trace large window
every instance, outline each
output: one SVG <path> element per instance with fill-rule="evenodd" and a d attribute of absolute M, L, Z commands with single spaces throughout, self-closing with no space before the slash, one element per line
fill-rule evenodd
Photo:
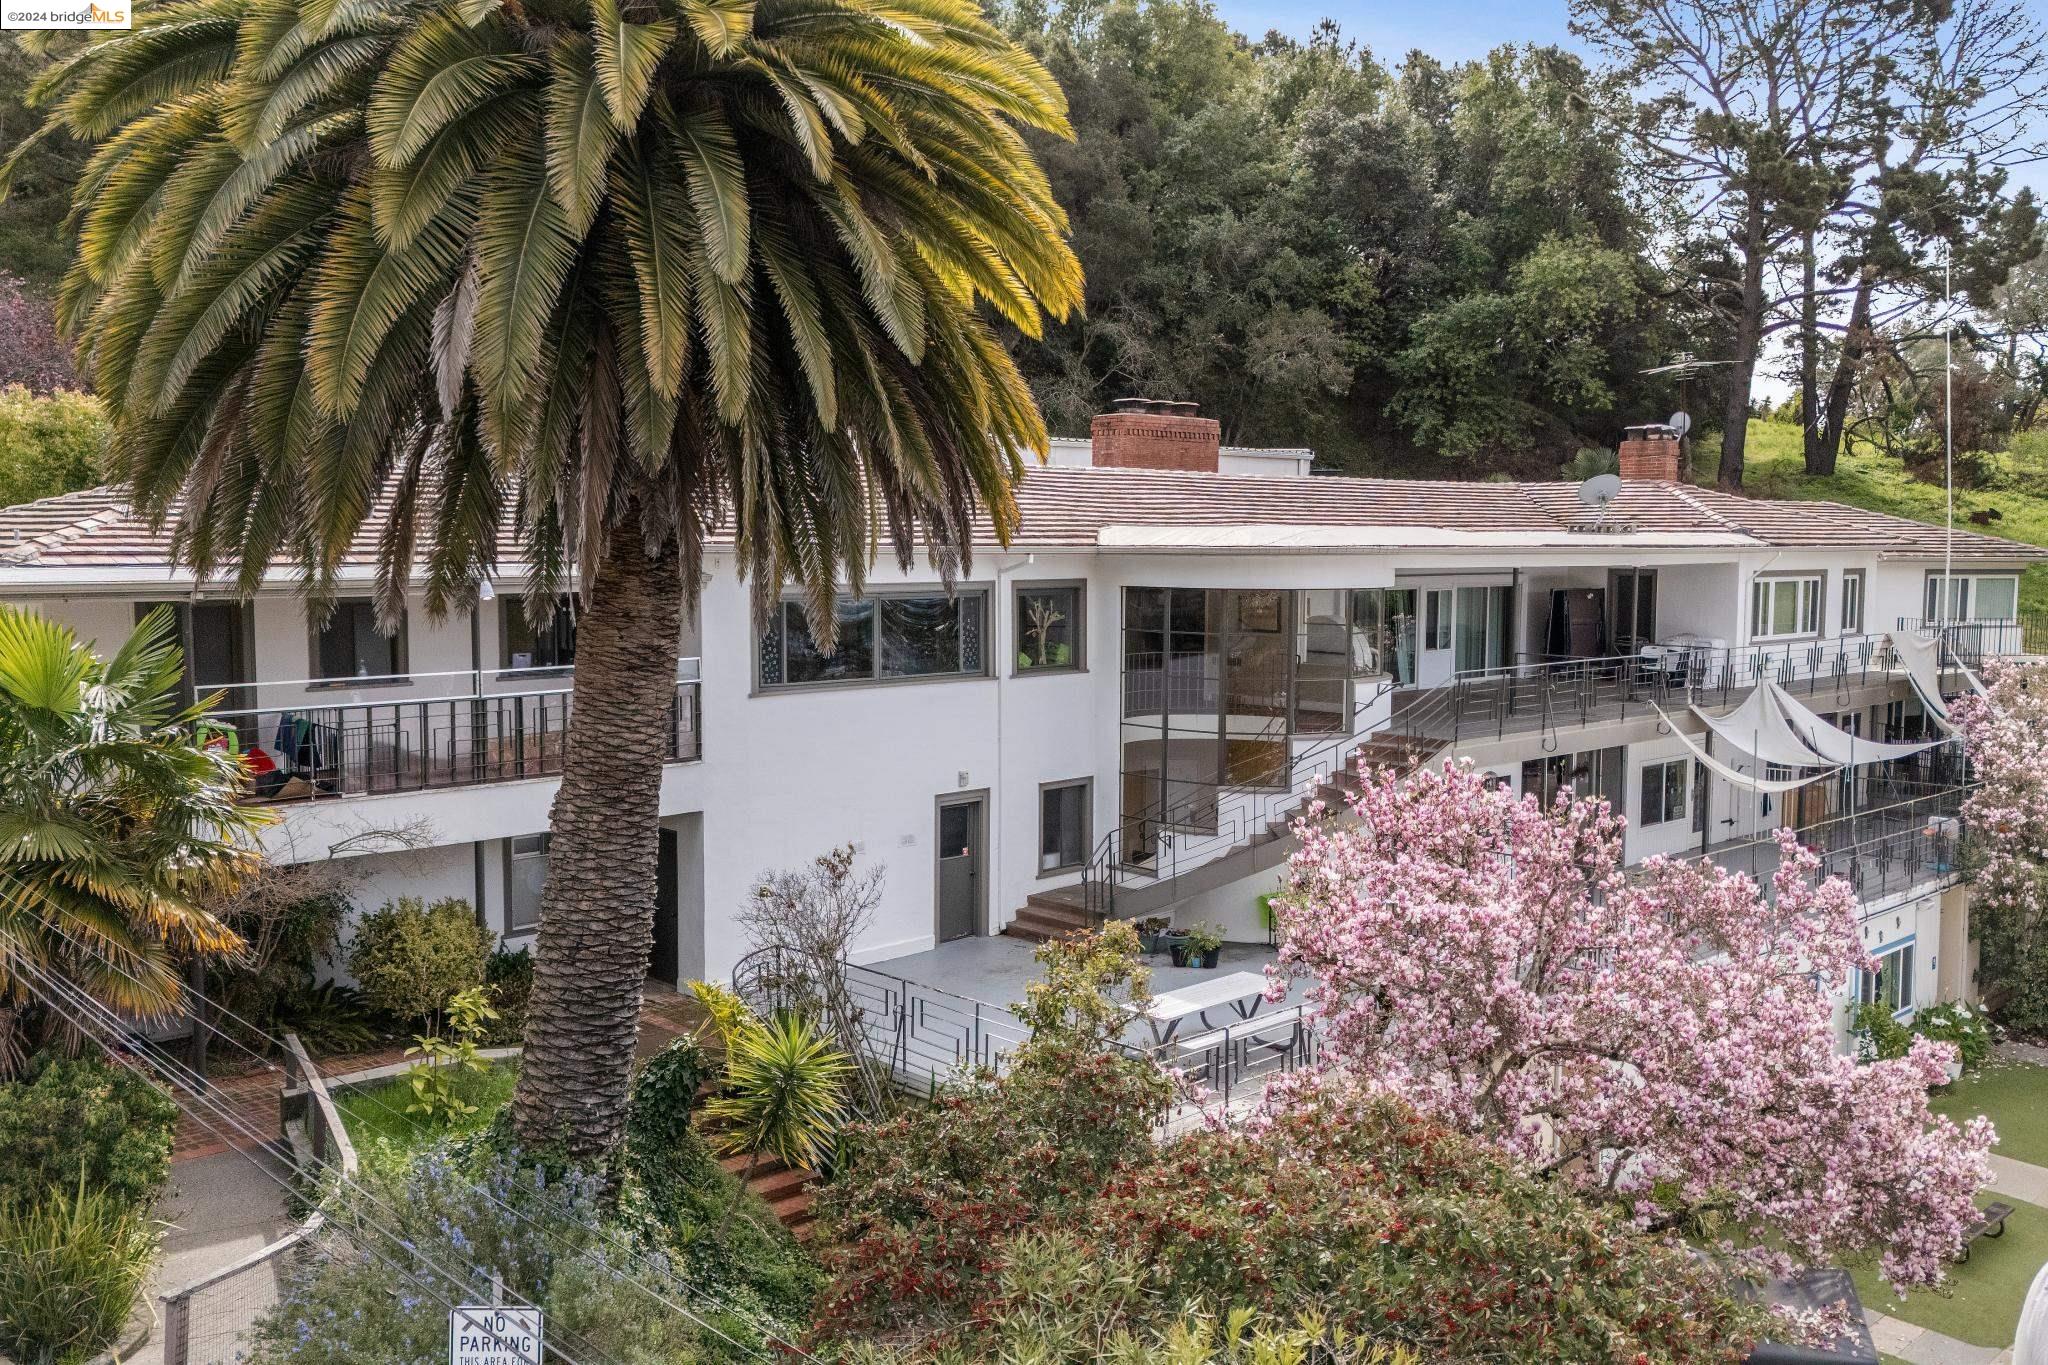
<path fill-rule="evenodd" d="M 1506 663 L 1511 625 L 1512 588 L 1506 586 L 1456 588 L 1455 670 L 1461 673 L 1499 668 Z"/>
<path fill-rule="evenodd" d="M 1083 665 L 1085 589 L 1082 585 L 1026 583 L 1016 586 L 1014 623 L 1017 673 L 1079 670 Z"/>
<path fill-rule="evenodd" d="M 1751 633 L 1752 640 L 1792 638 L 1819 634 L 1823 579 L 1817 576 L 1758 578 L 1753 583 Z"/>
<path fill-rule="evenodd" d="M 1684 819 L 1686 814 L 1688 789 L 1691 783 L 1691 762 L 1685 758 L 1643 766 L 1642 773 L 1640 817 L 1639 824 L 1645 827 L 1659 825 Z"/>
<path fill-rule="evenodd" d="M 1410 589 L 1373 588 L 1352 590 L 1351 608 L 1354 626 L 1354 670 L 1359 677 L 1384 676 L 1402 688 L 1414 685 L 1417 641 L 1416 590 Z"/>
<path fill-rule="evenodd" d="M 1968 621 L 2003 621 L 2016 619 L 2018 602 L 2018 579 L 2011 575 L 1973 576 L 1959 575 L 1946 579 L 1940 574 L 1929 574 L 1924 591 L 1924 617 L 1929 620 Z M 1942 589 L 1945 582 L 1947 586 L 1946 601 Z"/>
<path fill-rule="evenodd" d="M 1073 781 L 1045 785 L 1041 789 L 1041 822 L 1039 870 L 1042 875 L 1076 870 L 1085 864 L 1089 855 L 1091 784 L 1087 778 Z"/>
<path fill-rule="evenodd" d="M 986 593 L 963 590 L 950 598 L 942 594 L 885 594 L 859 599 L 841 598 L 835 605 L 838 638 L 836 651 L 827 655 L 814 640 L 803 604 L 786 600 L 760 640 L 758 666 L 761 687 L 978 675 L 985 673 L 984 652 Z"/>
<path fill-rule="evenodd" d="M 1914 1008 L 1914 944 L 1908 943 L 1877 958 L 1878 970 L 1874 972 L 1858 972 L 1857 995 L 1859 1004 L 1879 1003 L 1895 1013 Z"/>
<path fill-rule="evenodd" d="M 508 669 L 559 669 L 574 666 L 577 604 L 570 596 L 558 599 L 552 618 L 538 630 L 530 624 L 525 602 L 509 598 L 501 598 L 501 665 Z"/>
<path fill-rule="evenodd" d="M 1521 771 L 1521 790 L 1523 795 L 1535 794 L 1546 809 L 1554 805 L 1562 792 L 1570 791 L 1576 800 L 1600 796 L 1617 812 L 1625 810 L 1625 747 L 1615 746 L 1598 750 L 1552 755 L 1547 758 L 1524 760 Z"/>
<path fill-rule="evenodd" d="M 360 679 L 388 679 L 402 676 L 406 670 L 405 627 L 402 620 L 396 635 L 386 635 L 377 628 L 375 604 L 369 598 L 351 598 L 339 600 L 325 624 L 312 634 L 312 676 L 325 680 Z"/>
<path fill-rule="evenodd" d="M 547 874 L 551 837 L 546 833 L 512 837 L 506 841 L 505 896 L 505 936 L 534 932 L 539 925 L 541 900 Z"/>

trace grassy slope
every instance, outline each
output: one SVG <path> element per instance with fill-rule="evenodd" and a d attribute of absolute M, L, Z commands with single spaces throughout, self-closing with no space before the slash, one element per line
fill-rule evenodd
<path fill-rule="evenodd" d="M 1845 452 L 1833 476 L 1815 478 L 1804 474 L 1798 427 L 1770 422 L 1750 422 L 1744 490 L 1752 496 L 1791 499 L 1824 499 L 1940 525 L 1945 521 L 1944 489 L 1912 478 L 1898 462 L 1869 451 Z M 1956 524 L 1960 530 L 1981 531 L 2037 545 L 2048 545 L 2048 432 L 2030 432 L 2018 440 L 2008 457 L 2007 488 L 1956 491 Z M 2048 564 L 2029 569 L 2022 582 L 2022 610 L 2048 613 Z M 1995 507 L 2003 519 L 1986 528 L 1968 523 L 1970 511 Z M 1718 453 L 1718 441 L 1701 441 L 1697 460 L 1705 462 Z"/>

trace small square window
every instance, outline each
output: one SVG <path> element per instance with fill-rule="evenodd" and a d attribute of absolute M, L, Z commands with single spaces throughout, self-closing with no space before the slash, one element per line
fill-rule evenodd
<path fill-rule="evenodd" d="M 1083 589 L 1076 585 L 1021 584 L 1016 590 L 1014 623 L 1017 673 L 1076 670 L 1083 666 Z"/>
<path fill-rule="evenodd" d="M 314 632 L 312 650 L 313 676 L 324 681 L 357 678 L 389 679 L 402 676 L 406 670 L 406 632 L 403 620 L 396 634 L 386 635 L 378 628 L 374 601 L 367 598 L 349 598 L 338 601 L 325 623 Z"/>
<path fill-rule="evenodd" d="M 558 599 L 551 619 L 537 627 L 530 623 L 525 601 L 512 598 L 501 599 L 501 666 L 509 670 L 531 669 L 565 669 L 574 665 L 578 605 L 573 597 L 565 595 Z"/>

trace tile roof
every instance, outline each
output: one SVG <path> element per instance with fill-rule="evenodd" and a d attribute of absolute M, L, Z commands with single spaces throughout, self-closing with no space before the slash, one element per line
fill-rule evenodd
<path fill-rule="evenodd" d="M 1557 537 L 1590 520 L 1571 483 L 1497 483 L 1322 477 L 1270 478 L 1143 470 L 1057 466 L 1031 468 L 1018 489 L 1023 547 L 1092 547 L 1108 527 L 1189 528 L 1265 526 L 1387 531 L 1386 544 L 1401 544 L 1397 528 Z M 1829 502 L 1766 501 L 1683 485 L 1632 483 L 1607 513 L 1610 521 L 1681 544 L 1690 535 L 1709 545 L 1875 550 L 1886 558 L 1939 558 L 1945 549 L 1943 528 Z M 0 510 L 0 570 L 25 568 L 168 571 L 171 534 L 152 530 L 111 488 L 101 487 Z M 1960 562 L 2048 560 L 2048 549 L 1958 529 L 1953 551 Z M 373 566 L 383 517 L 374 515 L 349 548 L 344 567 Z M 984 519 L 977 539 L 994 542 Z M 504 545 L 514 545 L 508 524 Z"/>

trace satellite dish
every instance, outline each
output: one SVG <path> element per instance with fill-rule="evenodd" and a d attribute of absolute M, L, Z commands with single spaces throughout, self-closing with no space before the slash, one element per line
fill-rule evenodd
<path fill-rule="evenodd" d="M 1621 479 L 1616 474 L 1601 474 L 1585 480 L 1578 489 L 1578 497 L 1583 504 L 1596 509 L 1603 509 L 1614 501 L 1620 495 L 1622 487 Z"/>
<path fill-rule="evenodd" d="M 1685 411 L 1678 411 L 1671 414 L 1666 424 L 1682 439 L 1689 431 L 1693 421 Z"/>

